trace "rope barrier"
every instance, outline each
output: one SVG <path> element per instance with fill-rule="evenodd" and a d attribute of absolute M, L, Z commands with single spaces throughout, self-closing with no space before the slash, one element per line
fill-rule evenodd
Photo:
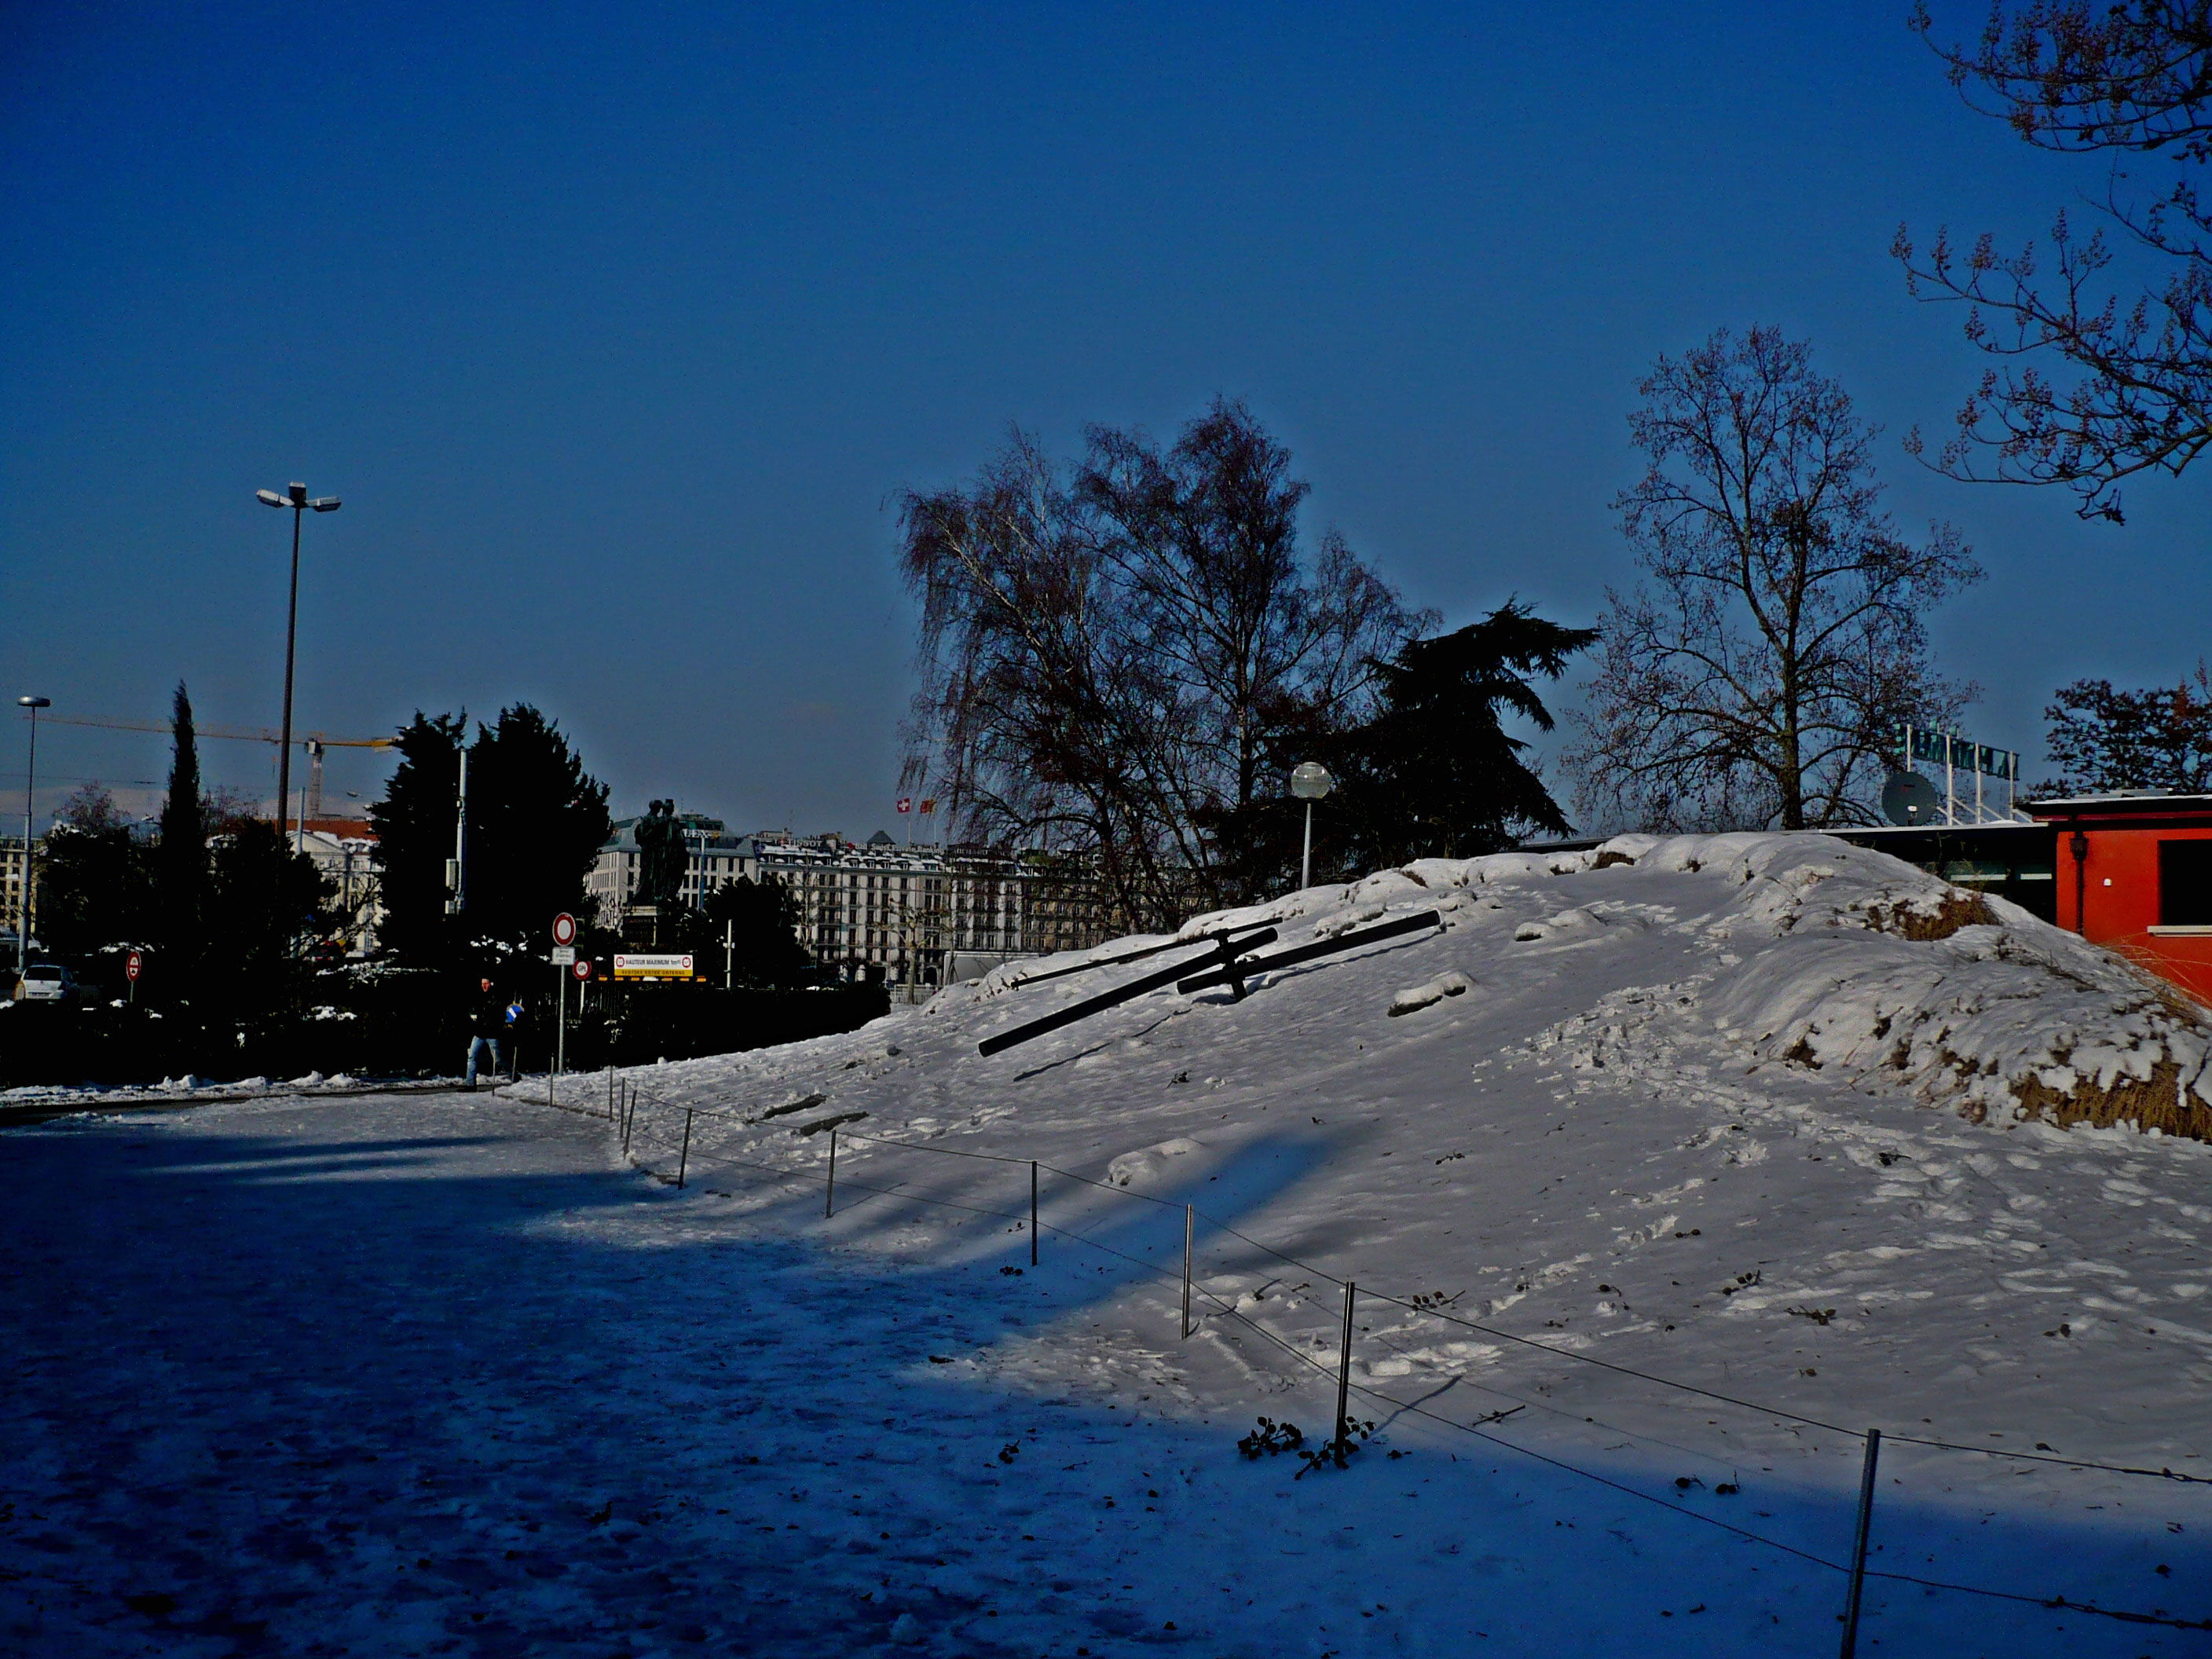
<path fill-rule="evenodd" d="M 1308 1368 L 1398 1412 L 1431 1421 L 1690 1520 L 1835 1572 L 1850 1573 L 1849 1566 L 1699 1511 L 1451 1418 L 1336 1374 L 1328 1367 L 1205 1285 L 1192 1280 L 1189 1287 L 1220 1313 Z M 1538 1349 L 1556 1358 L 1578 1359 L 1616 1373 L 1776 1418 L 1863 1439 L 1862 1432 L 1781 1409 L 1766 1407 L 1547 1344 L 1370 1291 L 1371 1298 L 1410 1313 Z M 2212 1619 L 2189 1621 L 2160 1613 L 2109 1608 L 2063 1596 L 2045 1597 L 1928 1578 L 1916 1575 L 1867 1568 L 1863 1576 L 1949 1593 L 1964 1594 L 2147 1626 L 2191 1631 L 2212 1631 Z M 1969 1452 L 2197 1484 L 2212 1484 L 2208 1478 L 2068 1458 L 2053 1455 L 2020 1453 L 1909 1436 L 1894 1436 L 1896 1440 L 1942 1450 Z M 1028 1216 L 906 1191 L 903 1186 L 878 1187 L 848 1180 L 848 1188 L 996 1219 L 1024 1222 Z M 1157 1264 L 1039 1218 L 1038 1228 L 1133 1266 L 1152 1278 L 1173 1284 L 1184 1281 Z M 879 1137 L 853 1135 L 873 1144 L 1011 1164 L 1033 1162 L 996 1155 L 969 1152 Z M 1343 1282 L 1207 1216 L 1208 1224 L 1333 1284 Z M 1186 1207 L 1039 1163 L 1038 1167 L 1082 1184 L 1171 1208 Z M 782 1169 L 727 1155 L 708 1154 L 711 1162 L 762 1171 L 783 1181 L 809 1177 L 812 1172 Z M 670 1109 L 683 1109 L 750 1125 L 739 1115 L 697 1108 L 677 1109 L 658 1097 L 634 1088 L 633 1093 Z M 1464 1381 L 1479 1391 L 1518 1401 L 1518 1397 L 1455 1374 L 1452 1381 Z M 1540 1402 L 1520 1401 L 1555 1415 L 1570 1418 L 1571 1413 Z"/>
<path fill-rule="evenodd" d="M 1571 1360 L 1763 1415 L 1862 1439 L 1863 1431 L 1786 1409 L 1753 1401 L 1583 1353 L 1369 1289 L 1365 1295 L 1419 1317 L 1429 1318 L 1534 1350 L 1563 1360 Z M 2109 1473 L 2166 1480 L 2178 1483 L 2212 1485 L 2212 1476 L 2193 1475 L 2172 1470 L 2112 1464 L 2041 1453 L 2021 1452 L 1886 1432 L 1885 1438 L 1932 1449 L 2052 1464 Z M 1085 1186 L 1175 1211 L 1187 1206 L 1038 1161 L 975 1152 L 845 1131 L 845 1138 L 908 1150 L 1011 1164 L 1037 1163 L 1037 1168 Z M 1341 1286 L 1341 1279 L 1250 1236 L 1193 1206 L 1197 1216 L 1212 1227 L 1327 1283 Z M 751 1121 L 732 1113 L 694 1107 L 696 1112 L 750 1126 Z M 636 1091 L 658 1104 L 682 1110 L 641 1089 Z M 976 1211 L 1019 1220 L 1027 1218 L 1004 1212 Z M 798 1171 L 779 1171 L 787 1178 L 796 1178 Z M 725 1158 L 721 1162 L 744 1162 Z"/>
<path fill-rule="evenodd" d="M 2212 1477 L 2187 1474 L 2163 1468 L 2154 1469 L 2129 1466 L 2119 1466 L 2036 1452 L 2023 1452 L 1999 1448 L 1974 1446 L 1904 1435 L 1886 1433 L 1885 1439 L 1947 1450 L 2097 1470 L 2159 1478 L 2179 1483 L 2212 1485 Z"/>
<path fill-rule="evenodd" d="M 1412 1304 L 1376 1292 L 1369 1292 L 1374 1297 L 1418 1315 L 1534 1348 L 1558 1358 L 1573 1359 L 1623 1375 L 1763 1414 L 1793 1421 L 1854 1437 L 1863 1437 L 1861 1431 L 1778 1408 L 1761 1405 L 1569 1350 L 1430 1309 L 1415 1308 Z"/>

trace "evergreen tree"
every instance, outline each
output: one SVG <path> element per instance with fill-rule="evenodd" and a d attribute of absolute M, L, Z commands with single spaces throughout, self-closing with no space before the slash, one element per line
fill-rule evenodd
<path fill-rule="evenodd" d="M 1547 732 L 1555 724 L 1531 679 L 1558 679 L 1573 656 L 1597 642 L 1598 630 L 1568 628 L 1538 618 L 1528 607 L 1510 601 L 1482 620 L 1439 637 L 1410 641 L 1389 662 L 1380 664 L 1383 706 L 1377 716 L 1342 739 L 1345 811 L 1355 829 L 1354 861 L 1378 868 L 1425 856 L 1468 858 L 1509 848 L 1528 832 L 1567 835 L 1571 828 L 1538 775 L 1523 757 L 1528 744 L 1506 733 L 1501 716 L 1510 714 Z"/>
<path fill-rule="evenodd" d="M 208 866 L 205 802 L 202 795 L 192 711 L 185 684 L 179 682 L 173 707 L 173 761 L 167 793 L 160 817 L 160 840 L 154 859 L 158 939 L 165 956 L 165 969 L 173 983 L 180 983 L 198 956 L 202 940 Z"/>
<path fill-rule="evenodd" d="M 810 960 L 797 935 L 801 915 L 796 901 L 782 881 L 770 875 L 757 882 L 744 876 L 724 882 L 709 892 L 703 904 L 698 951 L 708 963 L 716 959 L 726 936 L 732 942 L 731 966 L 738 982 L 756 987 L 791 984 Z"/>
<path fill-rule="evenodd" d="M 443 959 L 453 931 L 446 913 L 446 860 L 453 855 L 456 818 L 459 750 L 466 733 L 466 714 L 428 716 L 420 711 L 396 734 L 399 761 L 381 799 L 368 809 L 378 842 L 373 857 L 379 872 L 380 891 L 386 913 L 382 940 L 404 961 L 428 962 Z"/>
<path fill-rule="evenodd" d="M 192 1001 L 201 1009 L 235 1019 L 264 1018 L 294 1008 L 307 971 L 301 949 L 325 921 L 324 908 L 336 890 L 307 856 L 294 851 L 275 823 L 257 818 L 231 823 L 210 848 L 201 972 L 195 976 Z"/>
<path fill-rule="evenodd" d="M 589 776 L 557 726 L 533 707 L 520 703 L 503 709 L 495 725 L 483 727 L 471 757 L 467 930 L 471 937 L 535 946 L 544 945 L 554 915 L 584 911 L 586 879 L 611 830 L 605 786 Z"/>
<path fill-rule="evenodd" d="M 585 910 L 585 881 L 610 830 L 606 787 L 590 777 L 556 725 L 532 706 L 519 704 L 504 709 L 495 725 L 479 724 L 469 755 L 469 818 L 465 913 L 457 920 L 447 917 L 445 867 L 454 849 L 459 748 L 468 731 L 465 715 L 416 716 L 398 736 L 401 758 L 383 799 L 369 808 L 379 841 L 375 855 L 387 917 L 384 939 L 405 961 L 442 964 L 471 942 L 495 941 L 511 946 L 539 945 L 555 914 Z"/>

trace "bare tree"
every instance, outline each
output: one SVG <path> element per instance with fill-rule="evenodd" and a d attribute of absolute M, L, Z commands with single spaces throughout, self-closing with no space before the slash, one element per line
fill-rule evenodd
<path fill-rule="evenodd" d="M 1880 758 L 1899 724 L 1940 722 L 1969 695 L 1936 677 L 1929 666 L 1922 612 L 1980 574 L 1951 527 L 1936 525 L 1922 545 L 1902 539 L 1881 508 L 1869 449 L 1876 431 L 1857 419 L 1842 387 L 1813 371 L 1808 346 L 1756 327 L 1740 340 L 1723 329 L 1680 360 L 1663 358 L 1637 388 L 1645 403 L 1631 418 L 1632 440 L 1650 462 L 1643 479 L 1615 501 L 1626 533 L 1653 583 L 1626 595 L 1608 589 L 1601 660 L 1568 761 L 1582 774 L 1578 799 L 1585 810 L 1654 828 L 1804 827 L 1867 820 Z"/>
<path fill-rule="evenodd" d="M 1901 227 L 1893 248 L 1917 297 L 1969 302 L 1967 337 L 2002 366 L 1990 368 L 1958 415 L 1956 434 L 1939 449 L 1935 465 L 1952 477 L 1983 482 L 2063 485 L 2076 493 L 2081 515 L 2123 521 L 2118 482 L 2145 471 L 2179 475 L 2212 444 L 2212 213 L 2200 199 L 2196 172 L 2212 158 L 2212 0 L 1997 0 L 1978 40 L 1969 46 L 1936 43 L 1924 5 L 1913 19 L 1972 105 L 2006 120 L 2025 141 L 2054 151 L 2160 154 L 2179 170 L 2161 196 L 2130 200 L 2116 170 L 2099 208 L 2129 240 L 2172 265 L 2164 283 L 2125 302 L 2106 276 L 2115 257 L 2101 230 L 2082 240 L 2061 212 L 2051 232 L 2051 268 L 2041 269 L 2033 244 L 2005 256 L 1986 233 L 1962 254 L 1944 229 L 1923 253 Z M 2080 373 L 2071 386 L 2055 385 L 2029 360 L 2056 356 Z M 1907 447 L 1923 453 L 1917 431 Z"/>
<path fill-rule="evenodd" d="M 1097 861 L 1109 910 L 1133 926 L 1167 926 L 1196 906 L 1240 896 L 1241 872 L 1218 828 L 1264 789 L 1286 733 L 1352 725 L 1367 714 L 1376 683 L 1372 659 L 1393 652 L 1420 622 L 1332 534 L 1310 556 L 1301 548 L 1296 520 L 1307 487 L 1289 476 L 1289 457 L 1240 404 L 1218 402 L 1164 452 L 1140 434 L 1093 428 L 1084 461 L 1065 471 L 1021 434 L 967 487 L 903 497 L 903 569 L 921 602 L 921 687 L 910 729 L 909 782 L 933 777 L 966 836 L 1080 854 Z"/>

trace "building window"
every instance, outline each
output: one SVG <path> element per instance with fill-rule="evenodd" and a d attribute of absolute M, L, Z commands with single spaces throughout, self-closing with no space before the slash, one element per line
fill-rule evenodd
<path fill-rule="evenodd" d="M 2212 926 L 2212 839 L 2162 841 L 2159 843 L 2160 922 L 2161 926 Z"/>

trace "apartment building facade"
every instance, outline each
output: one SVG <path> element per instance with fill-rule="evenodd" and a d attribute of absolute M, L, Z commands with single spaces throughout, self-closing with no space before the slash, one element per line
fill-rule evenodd
<path fill-rule="evenodd" d="M 683 891 L 687 904 L 700 906 L 715 886 L 733 878 L 778 879 L 790 890 L 799 913 L 799 939 L 817 965 L 910 987 L 936 986 L 974 976 L 1002 961 L 1097 943 L 1097 926 L 1090 884 L 1080 870 L 1045 854 L 940 845 L 902 846 L 881 831 L 859 844 L 834 833 L 799 836 L 787 830 L 732 836 L 719 820 L 681 814 L 690 853 Z M 587 884 L 603 925 L 616 928 L 637 884 L 636 819 L 619 820 Z"/>
<path fill-rule="evenodd" d="M 26 864 L 23 837 L 0 837 L 0 933 L 12 944 L 21 926 Z"/>

